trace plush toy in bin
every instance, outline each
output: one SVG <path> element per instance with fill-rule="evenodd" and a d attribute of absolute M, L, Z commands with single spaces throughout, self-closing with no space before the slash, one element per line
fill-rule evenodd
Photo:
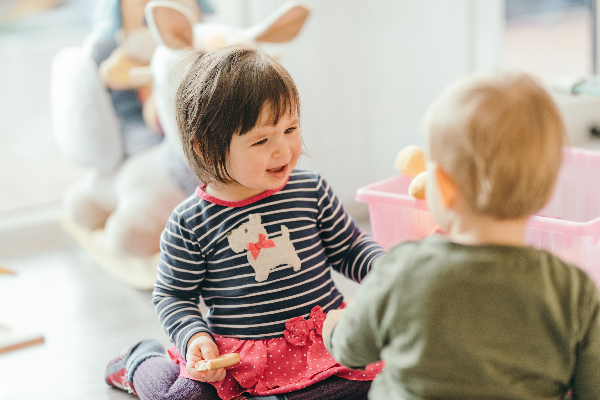
<path fill-rule="evenodd" d="M 213 10 L 205 0 L 103 0 L 98 7 L 104 17 L 82 46 L 63 49 L 53 60 L 51 95 L 54 133 L 60 150 L 67 159 L 87 170 L 85 177 L 68 190 L 65 196 L 63 225 L 76 241 L 92 255 L 98 265 L 115 278 L 131 286 L 142 289 L 152 289 L 156 275 L 160 236 L 174 207 L 192 193 L 198 184 L 184 157 L 177 131 L 173 106 L 176 83 L 171 78 L 171 67 L 178 61 L 183 50 L 193 46 L 209 50 L 226 44 L 243 43 L 257 46 L 261 42 L 287 42 L 298 34 L 310 12 L 304 6 L 286 3 L 261 23 L 246 29 L 203 22 L 202 15 Z"/>
<path fill-rule="evenodd" d="M 428 157 L 427 156 L 423 149 L 415 145 L 409 145 L 401 150 L 398 154 L 395 161 L 395 168 L 402 174 L 413 178 L 409 186 L 408 191 L 411 196 L 417 199 L 424 200 L 425 198 L 425 189 L 427 177 L 426 165 Z"/>

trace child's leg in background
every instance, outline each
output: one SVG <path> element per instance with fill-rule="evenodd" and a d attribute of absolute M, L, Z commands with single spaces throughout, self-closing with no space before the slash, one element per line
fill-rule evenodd
<path fill-rule="evenodd" d="M 333 376 L 320 382 L 303 389 L 286 394 L 288 400 L 305 400 L 316 399 L 339 400 L 367 400 L 369 391 L 372 381 L 355 381 Z"/>
<path fill-rule="evenodd" d="M 179 365 L 164 357 L 154 357 L 148 359 L 139 365 L 135 371 L 133 378 L 133 386 L 141 400 L 219 400 L 216 390 L 213 386 L 209 384 L 188 379 L 179 376 L 180 370 Z"/>

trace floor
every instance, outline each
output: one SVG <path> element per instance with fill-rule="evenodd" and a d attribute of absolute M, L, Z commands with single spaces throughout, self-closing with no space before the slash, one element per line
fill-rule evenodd
<path fill-rule="evenodd" d="M 45 343 L 0 354 L 0 399 L 5 400 L 134 399 L 125 392 L 109 387 L 103 380 L 106 363 L 121 350 L 144 338 L 155 338 L 168 345 L 169 341 L 159 324 L 152 305 L 150 292 L 134 290 L 114 280 L 99 270 L 89 256 L 73 244 L 41 253 L 1 260 L 0 265 L 15 272 L 17 275 L 0 275 L 0 324 L 6 325 L 15 330 L 41 332 L 45 339 Z"/>

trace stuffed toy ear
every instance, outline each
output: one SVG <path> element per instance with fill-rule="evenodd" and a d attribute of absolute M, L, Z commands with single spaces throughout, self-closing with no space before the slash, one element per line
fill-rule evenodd
<path fill-rule="evenodd" d="M 265 21 L 253 27 L 248 30 L 249 36 L 258 42 L 280 43 L 289 41 L 296 37 L 300 31 L 309 15 L 310 11 L 306 6 L 293 2 L 285 4 L 268 17 Z"/>
<path fill-rule="evenodd" d="M 172 49 L 181 49 L 193 47 L 194 38 L 193 31 L 193 25 L 198 21 L 192 12 L 186 7 L 178 3 L 171 1 L 150 1 L 146 6 L 145 10 L 147 22 L 156 43 L 161 43 Z"/>

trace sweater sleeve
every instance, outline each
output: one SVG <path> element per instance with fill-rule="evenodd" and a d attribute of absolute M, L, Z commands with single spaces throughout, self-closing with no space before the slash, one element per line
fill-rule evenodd
<path fill-rule="evenodd" d="M 370 270 L 374 260 L 384 254 L 384 250 L 368 235 L 361 231 L 354 221 L 347 213 L 329 185 L 320 175 L 317 186 L 318 202 L 318 221 L 321 240 L 326 251 L 328 260 L 334 269 L 353 281 L 361 282 Z"/>
<path fill-rule="evenodd" d="M 579 399 L 600 399 L 600 380 L 598 376 L 600 369 L 600 294 L 595 285 L 591 279 L 586 279 L 587 284 L 584 291 L 585 295 L 581 296 L 578 310 L 581 310 L 581 314 L 579 326 L 581 327 L 577 345 L 577 354 L 575 367 L 572 380 L 572 386 L 574 398 Z"/>
<path fill-rule="evenodd" d="M 188 341 L 195 333 L 206 332 L 212 335 L 198 307 L 200 299 L 202 283 L 205 277 L 206 269 L 204 258 L 193 230 L 186 225 L 186 221 L 174 210 L 161 236 L 160 245 L 160 255 L 157 278 L 153 292 L 153 303 L 159 320 L 163 328 L 185 359 Z"/>
<path fill-rule="evenodd" d="M 374 270 L 365 279 L 358 290 L 354 301 L 345 308 L 341 318 L 329 336 L 324 338 L 326 348 L 339 363 L 350 368 L 362 368 L 371 363 L 381 360 L 381 352 L 384 346 L 383 337 L 385 333 L 382 324 L 382 317 L 386 310 L 386 304 L 389 293 L 390 281 L 380 269 L 379 264 L 385 261 L 387 256 L 378 260 Z"/>

